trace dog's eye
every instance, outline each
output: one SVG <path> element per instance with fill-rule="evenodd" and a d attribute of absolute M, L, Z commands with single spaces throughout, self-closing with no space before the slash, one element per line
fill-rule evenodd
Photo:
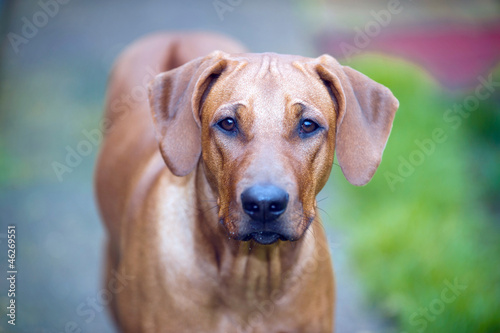
<path fill-rule="evenodd" d="M 308 134 L 312 133 L 318 129 L 319 127 L 319 125 L 315 122 L 309 119 L 306 119 L 302 121 L 300 128 L 300 132 L 304 134 Z"/>
<path fill-rule="evenodd" d="M 236 130 L 236 122 L 233 118 L 229 117 L 218 122 L 217 125 L 222 129 L 228 132 L 232 132 Z"/>

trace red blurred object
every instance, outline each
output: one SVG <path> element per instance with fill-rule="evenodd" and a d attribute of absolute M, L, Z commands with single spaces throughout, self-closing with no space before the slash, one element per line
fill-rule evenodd
<path fill-rule="evenodd" d="M 475 87 L 478 83 L 478 76 L 487 77 L 500 58 L 500 24 L 484 26 L 448 24 L 428 27 L 421 27 L 392 29 L 380 27 L 380 33 L 371 37 L 362 29 L 355 29 L 352 34 L 325 34 L 319 38 L 319 49 L 341 59 L 349 60 L 350 55 L 373 51 L 395 55 L 415 62 L 421 65 L 444 86 L 450 89 L 466 89 Z"/>

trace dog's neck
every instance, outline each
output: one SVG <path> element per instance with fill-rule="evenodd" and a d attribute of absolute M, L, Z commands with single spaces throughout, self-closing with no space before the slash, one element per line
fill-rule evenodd
<path fill-rule="evenodd" d="M 226 230 L 218 221 L 218 212 L 217 199 L 206 179 L 202 163 L 199 163 L 196 171 L 195 180 L 197 205 L 200 209 L 196 224 L 200 231 L 197 235 L 200 239 L 195 241 L 195 246 L 204 246 L 196 253 L 204 253 L 208 256 L 200 265 L 207 265 L 206 269 L 210 272 L 213 278 L 223 282 L 230 289 L 228 291 L 244 298 L 259 299 L 268 299 L 270 295 L 285 291 L 292 282 L 287 280 L 301 272 L 307 259 L 313 256 L 315 241 L 314 229 L 296 242 L 287 242 L 279 241 L 270 245 L 262 245 L 252 241 L 238 241 L 230 238 Z"/>

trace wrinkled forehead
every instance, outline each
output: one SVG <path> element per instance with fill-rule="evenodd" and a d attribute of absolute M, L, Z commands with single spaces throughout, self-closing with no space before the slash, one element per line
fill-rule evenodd
<path fill-rule="evenodd" d="M 214 88 L 218 88 L 219 92 L 225 95 L 225 100 L 247 100 L 251 99 L 253 103 L 278 103 L 300 101 L 316 104 L 329 99 L 328 93 L 320 78 L 314 71 L 310 70 L 313 59 L 290 55 L 281 55 L 273 53 L 265 53 L 261 54 L 245 54 L 229 55 L 227 68 Z"/>
<path fill-rule="evenodd" d="M 284 55 L 273 53 L 264 53 L 258 54 L 248 53 L 246 54 L 242 54 L 228 55 L 227 59 L 228 59 L 230 65 L 238 67 L 238 70 L 256 79 L 282 79 L 283 77 L 294 73 L 303 71 L 304 64 L 312 60 L 312 59 L 291 55 Z"/>

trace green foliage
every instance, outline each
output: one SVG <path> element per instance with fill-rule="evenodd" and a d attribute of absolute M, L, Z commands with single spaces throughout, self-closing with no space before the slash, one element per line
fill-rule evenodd
<path fill-rule="evenodd" d="M 498 91 L 464 116 L 460 116 L 461 124 L 449 121 L 445 114 L 456 103 L 460 105 L 467 96 L 474 96 L 474 91 L 452 98 L 418 67 L 401 61 L 372 55 L 357 59 L 350 65 L 391 89 L 401 103 L 382 162 L 373 180 L 366 187 L 356 188 L 337 176 L 339 190 L 344 197 L 339 205 L 331 208 L 343 223 L 342 227 L 349 235 L 353 259 L 372 302 L 378 307 L 405 332 L 500 332 L 500 266 L 498 262 L 500 251 L 499 226 L 484 199 L 494 200 L 499 197 L 500 189 L 499 146 L 500 136 Z M 468 288 L 457 293 L 451 302 L 448 284 L 456 282 Z M 438 142 L 433 139 L 435 129 L 444 133 Z M 427 149 L 422 148 L 414 140 L 428 143 Z M 496 81 L 500 81 L 500 76 L 496 75 Z M 449 115 L 458 116 L 450 111 Z"/>

